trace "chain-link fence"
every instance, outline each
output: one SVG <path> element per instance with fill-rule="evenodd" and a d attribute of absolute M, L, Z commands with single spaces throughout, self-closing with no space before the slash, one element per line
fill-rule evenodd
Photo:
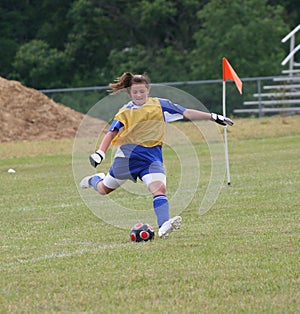
<path fill-rule="evenodd" d="M 109 94 L 108 90 L 109 86 L 91 86 L 93 87 L 46 89 L 48 90 L 39 90 L 57 102 L 70 107 L 75 110 L 86 114 L 92 106 Z M 235 86 L 234 82 L 226 81 L 226 114 L 229 116 L 235 115 L 234 110 L 239 109 L 250 108 L 244 105 L 244 101 L 258 100 L 263 98 L 261 96 L 264 92 L 264 86 L 271 85 L 278 80 L 287 77 L 272 76 L 267 77 L 242 78 L 243 86 L 243 94 L 240 95 Z M 199 100 L 209 111 L 222 113 L 222 101 L 223 80 L 202 80 L 200 81 L 174 82 L 155 83 L 152 85 L 165 85 L 180 89 L 190 94 Z M 108 104 L 102 103 L 101 112 L 97 112 L 97 117 L 108 122 L 123 104 L 115 105 L 113 107 L 109 101 Z M 192 109 L 193 105 L 186 103 L 179 104 Z M 239 115 L 247 116 L 251 115 L 251 113 L 239 113 Z M 163 92 L 161 95 L 150 95 L 164 98 Z M 259 104 L 251 108 L 260 108 Z M 259 112 L 254 115 L 259 115 Z"/>

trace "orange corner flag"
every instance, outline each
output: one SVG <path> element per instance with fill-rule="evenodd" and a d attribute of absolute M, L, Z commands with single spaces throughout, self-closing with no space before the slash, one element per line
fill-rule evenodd
<path fill-rule="evenodd" d="M 239 90 L 240 94 L 242 94 L 242 82 L 232 67 L 228 61 L 224 56 L 223 59 L 223 81 L 225 81 L 229 79 L 234 81 L 238 90 Z"/>

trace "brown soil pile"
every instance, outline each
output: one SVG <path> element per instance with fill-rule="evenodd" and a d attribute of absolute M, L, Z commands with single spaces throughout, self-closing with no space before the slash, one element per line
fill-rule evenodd
<path fill-rule="evenodd" d="M 71 138 L 74 137 L 80 124 L 85 116 L 84 115 L 54 101 L 35 89 L 24 87 L 20 82 L 14 81 L 10 81 L 0 77 L 0 142 L 53 139 Z M 99 130 L 99 123 L 101 129 L 106 123 L 98 119 L 90 118 L 89 133 L 94 129 L 97 133 Z"/>

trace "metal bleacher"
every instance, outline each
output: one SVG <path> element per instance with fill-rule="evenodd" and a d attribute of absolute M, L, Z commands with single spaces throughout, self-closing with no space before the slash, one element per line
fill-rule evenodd
<path fill-rule="evenodd" d="M 284 66 L 289 62 L 289 69 L 281 72 L 287 76 L 273 78 L 274 85 L 263 86 L 263 90 L 268 91 L 264 93 L 260 91 L 252 96 L 258 100 L 246 101 L 242 102 L 244 106 L 250 106 L 246 109 L 238 109 L 234 110 L 234 113 L 244 113 L 257 114 L 261 117 L 268 113 L 287 113 L 291 114 L 300 113 L 300 63 L 295 62 L 294 57 L 296 53 L 300 50 L 300 44 L 295 47 L 295 35 L 300 29 L 300 24 L 281 40 L 283 44 L 290 39 L 290 52 L 286 58 L 282 61 L 281 65 Z"/>

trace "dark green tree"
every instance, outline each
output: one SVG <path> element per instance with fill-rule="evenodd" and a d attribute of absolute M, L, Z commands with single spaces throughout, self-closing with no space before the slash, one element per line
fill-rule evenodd
<path fill-rule="evenodd" d="M 235 1 L 223 0 L 211 0 L 197 15 L 201 26 L 195 34 L 196 46 L 192 53 L 193 58 L 191 59 L 193 78 L 204 78 L 208 79 L 221 78 L 221 65 L 222 57 L 226 57 L 233 62 L 241 77 L 248 77 L 276 75 L 280 74 L 281 68 L 280 64 L 285 54 L 281 39 L 287 34 L 289 30 L 283 18 L 284 8 L 281 6 L 272 6 L 268 5 L 266 0 L 239 0 Z"/>
<path fill-rule="evenodd" d="M 33 40 L 21 46 L 17 52 L 13 66 L 15 73 L 15 79 L 19 79 L 25 85 L 37 88 L 50 88 L 61 87 L 68 74 L 67 67 L 68 69 L 68 60 L 63 53 L 54 48 L 50 48 L 48 44 L 40 40 Z"/>
<path fill-rule="evenodd" d="M 1 75 L 8 78 L 16 78 L 35 87 L 70 86 L 105 85 L 124 71 L 147 72 L 153 82 L 176 81 L 221 78 L 221 60 L 224 55 L 231 61 L 242 77 L 251 76 L 280 74 L 280 62 L 285 56 L 289 47 L 281 43 L 281 39 L 293 28 L 299 14 L 298 1 L 286 0 L 239 0 L 235 1 L 223 0 L 183 0 L 179 1 L 161 0 L 110 0 L 40 0 L 22 1 L 2 0 L 0 4 L 0 40 L 1 46 L 0 57 Z M 26 59 L 23 51 L 30 46 L 34 47 L 36 63 Z M 39 46 L 32 40 L 40 40 L 46 47 Z M 40 56 L 44 50 L 49 52 L 42 59 Z M 28 61 L 32 68 L 26 66 L 24 60 Z M 49 69 L 49 64 L 53 65 L 53 70 Z"/>
<path fill-rule="evenodd" d="M 13 69 L 12 65 L 12 61 L 18 49 L 20 44 L 27 36 L 27 34 L 23 27 L 26 22 L 26 16 L 28 12 L 25 5 L 18 3 L 14 4 L 10 1 L 2 1 L 0 8 L 0 43 L 1 47 L 0 54 L 0 67 L 2 76 L 8 77 L 10 73 Z M 25 11 L 26 12 L 25 16 L 21 13 Z"/>
<path fill-rule="evenodd" d="M 65 50 L 65 44 L 70 30 L 72 26 L 72 22 L 67 16 L 68 13 L 74 0 L 42 0 L 37 8 L 40 18 L 35 20 L 38 26 L 34 37 L 48 43 L 50 47 L 55 48 L 61 51 Z"/>
<path fill-rule="evenodd" d="M 108 72 L 111 76 L 115 76 L 123 71 L 142 72 L 148 73 L 155 82 L 178 80 L 188 80 L 190 67 L 189 62 L 189 53 L 194 45 L 193 33 L 199 28 L 195 20 L 195 14 L 204 4 L 193 0 L 184 0 L 180 2 L 161 0 L 156 1 L 142 0 L 128 7 L 125 12 L 127 19 L 124 20 L 124 26 L 128 34 L 127 39 L 122 45 L 113 49 L 109 55 L 107 66 Z"/>
<path fill-rule="evenodd" d="M 284 18 L 286 22 L 289 26 L 290 30 L 294 29 L 299 23 L 300 21 L 300 0 L 269 0 L 268 3 L 273 6 L 280 5 L 285 8 L 285 11 Z"/>
<path fill-rule="evenodd" d="M 109 2 L 101 0 L 78 0 L 73 3 L 67 17 L 71 21 L 72 27 L 69 31 L 67 41 L 65 47 L 65 51 L 71 62 L 71 69 L 75 84 L 80 85 L 93 84 L 98 83 L 103 85 L 106 80 L 105 66 L 109 55 L 112 50 L 120 46 L 120 42 L 122 43 L 127 42 L 128 32 L 123 23 L 122 13 L 128 2 L 122 1 L 111 1 Z"/>

